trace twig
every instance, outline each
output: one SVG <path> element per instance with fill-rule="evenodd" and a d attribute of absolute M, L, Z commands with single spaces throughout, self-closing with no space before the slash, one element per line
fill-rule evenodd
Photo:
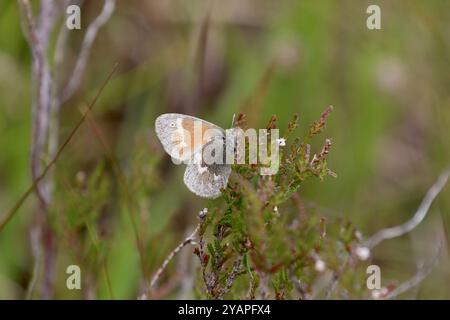
<path fill-rule="evenodd" d="M 428 266 L 425 266 L 419 269 L 413 277 L 406 281 L 401 284 L 389 293 L 384 299 L 393 299 L 399 295 L 404 293 L 417 286 L 428 276 L 436 265 L 439 260 L 440 255 L 442 247 L 442 241 L 441 241 L 435 256 L 434 256 L 432 261 L 430 262 Z"/>
<path fill-rule="evenodd" d="M 325 293 L 325 298 L 326 300 L 330 300 L 332 298 L 332 294 L 335 290 L 337 286 L 339 278 L 339 274 L 337 272 L 333 272 L 332 277 L 331 283 L 330 284 L 326 292 Z"/>
<path fill-rule="evenodd" d="M 176 270 L 175 275 L 170 277 L 165 283 L 152 292 L 151 299 L 159 299 L 165 296 L 174 290 L 177 286 L 181 287 L 177 295 L 176 300 L 185 300 L 187 296 L 191 293 L 194 286 L 196 273 L 195 272 L 196 262 L 195 258 L 192 254 L 192 252 L 186 251 L 181 251 L 178 260 L 176 264 Z"/>
<path fill-rule="evenodd" d="M 70 99 L 78 87 L 80 83 L 82 75 L 85 69 L 87 61 L 91 48 L 99 30 L 110 18 L 115 8 L 116 0 L 105 0 L 101 13 L 99 14 L 89 26 L 85 34 L 81 47 L 80 52 L 75 65 L 74 69 L 71 74 L 70 80 L 63 91 L 60 98 L 61 103 L 63 103 Z"/>
<path fill-rule="evenodd" d="M 41 225 L 42 231 L 42 237 L 41 241 L 43 245 L 44 251 L 44 276 L 41 289 L 41 298 L 46 300 L 51 298 L 53 294 L 53 284 L 55 276 L 55 272 L 56 248 L 56 237 L 54 233 L 49 224 L 47 224 L 44 219 Z"/>
<path fill-rule="evenodd" d="M 31 252 L 33 257 L 34 263 L 33 271 L 28 286 L 26 296 L 27 300 L 32 298 L 41 270 L 42 251 L 40 237 L 41 239 L 41 229 L 35 225 L 30 231 L 30 242 Z"/>
<path fill-rule="evenodd" d="M 243 254 L 240 254 L 236 259 L 233 264 L 232 270 L 230 272 L 226 280 L 225 285 L 221 290 L 217 296 L 217 299 L 223 299 L 223 296 L 229 292 L 237 276 L 241 270 L 241 267 L 243 259 Z"/>
<path fill-rule="evenodd" d="M 26 26 L 25 32 L 32 54 L 32 128 L 30 161 L 31 175 L 34 182 L 42 172 L 43 164 L 41 160 L 42 156 L 46 155 L 47 143 L 50 137 L 54 137 L 53 131 L 50 131 L 50 117 L 52 101 L 52 77 L 50 67 L 46 57 L 48 50 L 51 34 L 60 10 L 53 0 L 42 0 L 40 4 L 38 21 L 36 22 L 33 16 L 31 5 L 29 0 L 20 0 L 19 4 L 24 14 Z M 41 292 L 43 300 L 49 298 L 52 290 L 53 268 L 55 252 L 54 237 L 52 230 L 45 225 L 45 219 L 39 219 L 41 222 L 41 231 L 44 253 L 44 279 Z M 42 183 L 36 186 L 35 190 L 41 209 L 40 214 L 45 216 L 52 197 L 52 179 L 50 173 Z"/>
<path fill-rule="evenodd" d="M 62 73 L 66 47 L 69 30 L 63 22 L 59 30 L 54 50 L 53 63 L 53 83 L 52 102 L 50 106 L 49 132 L 50 132 L 48 139 L 48 158 L 53 158 L 57 150 L 59 139 L 59 112 L 61 105 L 59 97 L 59 90 L 60 92 L 59 84 L 61 81 L 61 73 Z M 69 4 L 71 0 L 65 0 L 60 2 L 61 8 L 66 8 Z"/>
<path fill-rule="evenodd" d="M 66 44 L 69 33 L 69 30 L 65 24 L 62 24 L 58 33 L 55 48 L 53 59 L 54 68 L 55 70 L 59 70 L 61 69 L 63 60 L 64 60 Z M 67 5 L 70 2 L 66 0 L 65 4 Z M 57 83 L 59 79 L 55 78 Z"/>
<path fill-rule="evenodd" d="M 339 279 L 346 270 L 351 261 L 351 256 L 348 256 L 345 260 L 342 265 L 338 270 L 334 270 L 332 274 L 332 277 L 331 282 L 326 292 L 325 293 L 325 299 L 329 301 L 332 297 L 333 292 L 334 292 L 338 284 Z"/>
<path fill-rule="evenodd" d="M 57 20 L 64 8 L 68 5 L 69 1 L 41 0 L 36 20 L 33 14 L 32 7 L 29 0 L 18 0 L 19 6 L 23 13 L 24 33 L 28 42 L 32 55 L 32 127 L 30 161 L 31 174 L 34 185 L 29 189 L 19 201 L 19 207 L 31 192 L 35 192 L 40 204 L 40 215 L 46 215 L 52 199 L 53 179 L 53 173 L 48 171 L 49 165 L 44 170 L 43 156 L 47 159 L 54 159 L 57 152 L 59 127 L 58 118 L 58 112 L 60 104 L 59 94 L 55 92 L 57 88 L 47 56 L 49 51 L 51 36 Z M 38 219 L 41 224 L 41 230 L 44 253 L 44 279 L 42 287 L 42 298 L 49 298 L 51 294 L 56 246 L 55 236 L 52 230 L 46 223 L 46 219 Z M 58 71 L 64 55 L 63 50 L 67 34 L 64 23 L 55 50 L 55 67 Z M 7 215 L 0 225 L 0 231 L 14 213 Z M 81 52 L 80 57 L 86 60 L 88 55 Z M 95 39 L 95 31 L 93 36 L 91 42 Z M 84 72 L 84 66 L 79 72 Z M 87 33 L 92 34 L 89 29 Z"/>
<path fill-rule="evenodd" d="M 170 253 L 166 258 L 161 266 L 156 272 L 153 276 L 150 283 L 149 291 L 151 291 L 167 266 L 174 257 L 177 254 L 187 245 L 193 242 L 198 231 L 200 230 L 201 222 L 196 226 L 196 227 L 193 232 Z"/>
<path fill-rule="evenodd" d="M 292 269 L 292 267 L 289 271 L 289 277 L 296 291 L 298 292 L 300 299 L 304 300 L 307 296 L 307 293 L 304 287 L 304 286 L 298 277 L 297 277 Z"/>
<path fill-rule="evenodd" d="M 260 278 L 255 275 L 251 277 L 250 285 L 246 296 L 247 301 L 248 300 L 255 300 L 256 292 L 257 289 L 259 284 Z"/>
<path fill-rule="evenodd" d="M 55 156 L 47 165 L 39 176 L 34 180 L 32 184 L 24 193 L 15 204 L 10 211 L 5 214 L 5 218 L 0 222 L 0 232 L 14 216 L 18 210 L 22 205 L 28 197 L 36 188 L 40 181 L 45 177 L 48 172 L 55 164 L 62 152 L 73 138 L 75 134 L 84 122 L 89 112 L 85 112 L 82 116 L 78 122 L 72 130 L 69 135 L 64 142 L 59 148 Z M 116 63 L 111 71 L 102 85 L 99 89 L 94 98 L 88 107 L 87 111 L 91 111 L 103 90 L 112 77 L 116 70 L 119 63 Z"/>
<path fill-rule="evenodd" d="M 55 12 L 53 0 L 43 0 L 41 3 L 39 19 L 37 24 L 34 18 L 29 0 L 20 0 L 19 3 L 25 18 L 25 23 L 26 27 L 24 31 L 32 53 L 32 85 L 33 89 L 32 122 L 31 163 L 31 174 L 34 181 L 41 172 L 41 156 L 43 155 L 48 134 L 50 103 L 51 105 L 51 75 L 49 66 L 46 57 L 50 34 L 55 21 Z M 50 200 L 46 184 L 42 184 L 36 188 L 36 194 L 44 213 Z"/>
<path fill-rule="evenodd" d="M 266 300 L 269 296 L 268 279 L 268 275 L 265 273 L 261 273 L 260 275 L 260 279 L 259 283 L 258 288 L 259 293 L 258 300 Z"/>
<path fill-rule="evenodd" d="M 390 239 L 401 236 L 411 231 L 419 225 L 423 220 L 426 216 L 432 203 L 437 196 L 442 190 L 446 184 L 450 176 L 450 168 L 441 173 L 441 174 L 436 181 L 428 191 L 416 212 L 412 218 L 406 222 L 400 225 L 395 227 L 387 228 L 380 230 L 367 240 L 365 244 L 368 248 L 372 248 L 377 245 L 381 242 L 387 239 Z"/>

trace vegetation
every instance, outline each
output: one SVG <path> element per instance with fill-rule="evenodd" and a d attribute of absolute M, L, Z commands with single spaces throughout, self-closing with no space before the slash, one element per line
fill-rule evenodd
<path fill-rule="evenodd" d="M 356 1 L 283 1 L 259 0 L 203 2 L 157 1 L 84 1 L 81 6 L 82 29 L 69 31 L 65 26 L 65 6 L 72 1 L 0 1 L 0 299 L 74 298 L 91 299 L 167 299 L 171 298 L 234 299 L 309 299 L 450 298 L 449 263 L 450 189 L 447 185 L 450 154 L 449 48 L 447 39 L 449 2 L 440 0 L 381 2 L 382 30 L 368 30 L 365 25 L 367 4 Z M 281 147 L 280 169 L 274 177 L 263 177 L 257 165 L 236 165 L 221 198 L 205 200 L 190 193 L 182 182 L 184 167 L 173 165 L 154 134 L 154 118 L 165 112 L 177 112 L 196 116 L 226 128 L 235 113 L 240 127 L 278 128 L 287 145 Z M 66 285 L 68 266 L 79 265 L 82 273 L 81 290 L 69 290 Z M 371 290 L 366 287 L 368 265 L 381 267 L 381 289 Z M 54 19 L 39 19 L 54 8 Z"/>

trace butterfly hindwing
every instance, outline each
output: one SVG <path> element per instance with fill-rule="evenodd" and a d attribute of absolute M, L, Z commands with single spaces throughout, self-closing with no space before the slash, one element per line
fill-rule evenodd
<path fill-rule="evenodd" d="M 227 185 L 228 179 L 231 172 L 231 166 L 224 164 L 219 165 L 217 164 L 207 165 L 203 167 L 196 164 L 188 164 L 184 176 L 184 182 L 190 191 L 201 197 L 210 198 L 216 198 L 220 196 L 221 192 Z"/>
<path fill-rule="evenodd" d="M 226 188 L 229 176 L 231 172 L 231 166 L 226 163 L 226 157 L 225 153 L 226 143 L 225 138 L 221 137 L 215 137 L 194 154 L 193 158 L 193 163 L 188 164 L 184 176 L 184 181 L 189 190 L 201 197 L 212 198 L 216 198 L 221 195 L 221 190 Z"/>

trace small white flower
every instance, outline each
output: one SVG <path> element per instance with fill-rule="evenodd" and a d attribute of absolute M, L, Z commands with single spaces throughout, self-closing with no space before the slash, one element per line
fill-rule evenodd
<path fill-rule="evenodd" d="M 356 256 L 362 261 L 363 261 L 367 260 L 370 256 L 371 253 L 369 248 L 364 246 L 358 246 L 357 248 L 356 246 L 355 252 Z"/>
<path fill-rule="evenodd" d="M 315 263 L 315 270 L 318 272 L 324 272 L 326 268 L 326 265 L 324 261 L 320 259 L 317 259 Z"/>
<path fill-rule="evenodd" d="M 373 299 L 381 299 L 385 297 L 386 297 L 389 292 L 389 290 L 385 287 L 380 288 L 382 289 L 376 289 L 371 292 L 371 295 Z"/>
<path fill-rule="evenodd" d="M 274 214 L 278 217 L 280 216 L 280 214 L 278 210 L 278 206 L 274 206 L 273 209 Z"/>
<path fill-rule="evenodd" d="M 285 146 L 286 144 L 286 139 L 284 138 L 283 138 L 276 139 L 277 142 L 279 146 Z"/>

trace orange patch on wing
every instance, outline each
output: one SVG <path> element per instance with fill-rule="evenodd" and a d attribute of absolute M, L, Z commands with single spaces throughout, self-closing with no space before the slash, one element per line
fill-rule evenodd
<path fill-rule="evenodd" d="M 184 133 L 183 141 L 184 143 L 184 147 L 182 147 L 180 152 L 182 156 L 186 156 L 194 152 L 210 141 L 213 136 L 214 130 L 218 129 L 211 125 L 209 125 L 201 121 L 189 119 L 183 119 L 181 123 L 182 129 Z"/>

